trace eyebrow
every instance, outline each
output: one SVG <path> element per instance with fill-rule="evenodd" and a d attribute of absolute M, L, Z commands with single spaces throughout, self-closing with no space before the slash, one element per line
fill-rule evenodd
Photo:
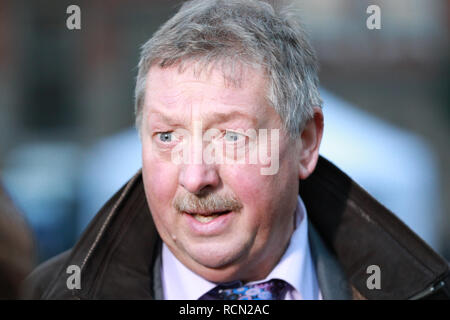
<path fill-rule="evenodd" d="M 225 122 L 238 118 L 241 119 L 243 118 L 249 121 L 253 124 L 256 125 L 257 119 L 249 115 L 246 113 L 240 111 L 234 110 L 234 111 L 227 113 L 218 112 L 214 112 L 211 116 L 214 120 L 210 122 L 214 123 L 218 123 Z"/>
<path fill-rule="evenodd" d="M 170 117 L 166 115 L 163 113 L 156 111 L 151 111 L 150 113 L 150 117 L 153 115 L 159 118 L 163 122 L 176 125 L 179 122 L 181 123 L 182 121 L 178 121 L 172 117 Z"/>
<path fill-rule="evenodd" d="M 240 119 L 244 118 L 246 120 L 251 122 L 255 126 L 257 122 L 257 119 L 244 112 L 238 111 L 239 110 L 235 110 L 226 113 L 222 112 L 213 112 L 212 114 L 208 115 L 208 119 L 212 119 L 207 124 L 212 124 L 221 123 L 233 120 L 238 118 Z M 177 114 L 175 117 L 171 117 L 159 111 L 151 111 L 149 115 L 154 115 L 159 117 L 163 122 L 175 125 L 178 125 L 183 122 L 183 118 L 180 118 Z"/>

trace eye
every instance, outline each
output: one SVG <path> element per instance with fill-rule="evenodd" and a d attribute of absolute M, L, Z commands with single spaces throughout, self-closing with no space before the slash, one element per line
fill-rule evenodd
<path fill-rule="evenodd" d="M 157 137 L 161 142 L 166 143 L 172 142 L 174 140 L 173 133 L 174 132 L 162 132 L 157 134 Z"/>
<path fill-rule="evenodd" d="M 224 137 L 227 142 L 236 142 L 244 138 L 245 136 L 242 134 L 236 132 L 230 131 L 226 131 Z"/>

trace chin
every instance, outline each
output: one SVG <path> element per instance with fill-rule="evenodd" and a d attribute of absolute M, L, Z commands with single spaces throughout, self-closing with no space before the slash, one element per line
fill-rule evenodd
<path fill-rule="evenodd" d="M 188 253 L 192 260 L 194 260 L 200 269 L 208 270 L 213 273 L 220 273 L 226 271 L 224 270 L 232 269 L 234 270 L 239 268 L 238 264 L 240 259 L 247 250 L 246 246 L 242 246 L 238 247 L 230 248 L 230 243 L 223 245 L 211 244 L 197 245 L 190 251 L 188 247 Z"/>
<path fill-rule="evenodd" d="M 236 260 L 235 255 L 228 253 L 222 252 L 215 250 L 205 250 L 201 252 L 192 253 L 191 258 L 199 264 L 207 268 L 216 269 L 221 269 L 231 264 Z"/>

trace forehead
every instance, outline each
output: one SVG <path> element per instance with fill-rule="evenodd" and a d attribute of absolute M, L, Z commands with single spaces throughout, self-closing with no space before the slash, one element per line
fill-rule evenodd
<path fill-rule="evenodd" d="M 196 65 L 192 64 L 182 69 L 178 66 L 162 67 L 155 65 L 151 67 L 147 76 L 146 90 L 144 103 L 144 107 L 152 111 L 171 111 L 171 109 L 179 111 L 195 107 L 202 107 L 202 111 L 209 109 L 214 109 L 221 112 L 228 112 L 241 111 L 253 114 L 268 112 L 267 93 L 267 79 L 263 70 L 243 65 L 227 70 L 220 68 L 212 67 L 199 70 Z"/>

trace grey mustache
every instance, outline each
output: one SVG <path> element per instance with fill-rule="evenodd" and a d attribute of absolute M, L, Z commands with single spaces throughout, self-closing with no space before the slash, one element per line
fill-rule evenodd
<path fill-rule="evenodd" d="M 189 194 L 178 196 L 174 199 L 173 204 L 174 208 L 179 212 L 187 212 L 206 213 L 213 212 L 234 211 L 238 211 L 242 209 L 242 205 L 238 199 L 233 196 L 222 196 L 215 194 L 210 193 L 206 195 L 198 196 L 193 194 Z"/>

